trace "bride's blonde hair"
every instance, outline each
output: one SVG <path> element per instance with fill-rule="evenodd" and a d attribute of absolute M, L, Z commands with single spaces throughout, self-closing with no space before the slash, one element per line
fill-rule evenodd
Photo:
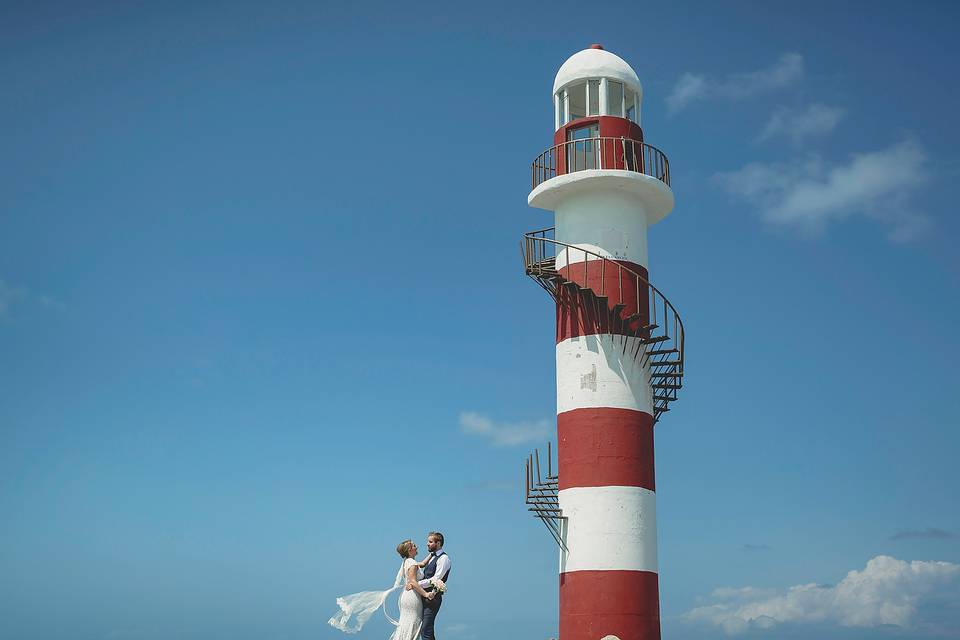
<path fill-rule="evenodd" d="M 397 545 L 396 549 L 398 553 L 402 558 L 406 559 L 409 555 L 409 553 L 413 545 L 412 539 L 408 539 Z"/>

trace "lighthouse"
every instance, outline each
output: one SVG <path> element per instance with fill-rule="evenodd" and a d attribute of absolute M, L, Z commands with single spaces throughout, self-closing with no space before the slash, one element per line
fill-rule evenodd
<path fill-rule="evenodd" d="M 554 226 L 527 233 L 521 241 L 525 272 L 547 291 L 556 302 L 557 465 L 550 450 L 543 464 L 538 451 L 526 461 L 525 495 L 530 512 L 543 521 L 559 548 L 559 640 L 652 640 L 660 638 L 654 445 L 654 428 L 676 400 L 683 382 L 684 336 L 681 318 L 664 294 L 651 283 L 647 231 L 674 208 L 668 159 L 662 151 L 646 142 L 641 123 L 642 86 L 637 74 L 624 60 L 597 44 L 572 55 L 559 69 L 553 86 L 554 128 L 553 144 L 533 161 L 529 206 L 554 213 Z"/>

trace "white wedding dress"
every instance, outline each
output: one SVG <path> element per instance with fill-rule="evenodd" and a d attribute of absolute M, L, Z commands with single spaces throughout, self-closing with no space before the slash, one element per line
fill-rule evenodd
<path fill-rule="evenodd" d="M 389 640 L 419 640 L 422 621 L 423 603 L 419 594 L 414 589 L 402 591 L 399 601 L 400 618 L 396 629 Z M 415 560 L 408 558 L 404 562 L 402 569 L 404 577 L 404 586 L 409 566 L 417 564 Z M 418 581 L 424 576 L 422 570 L 418 568 L 416 575 Z"/>
<path fill-rule="evenodd" d="M 417 564 L 415 560 L 407 558 L 403 563 L 395 579 L 393 587 L 384 591 L 371 591 L 361 592 L 336 598 L 340 611 L 328 620 L 328 624 L 346 633 L 353 634 L 359 632 L 374 612 L 383 606 L 386 617 L 396 628 L 389 640 L 419 640 L 422 621 L 423 604 L 421 599 L 415 590 L 405 590 L 406 580 L 406 573 L 411 564 Z M 398 589 L 404 589 L 401 593 L 399 600 L 400 617 L 399 621 L 392 619 L 386 612 L 385 602 L 390 593 Z M 423 578 L 423 572 L 418 567 L 416 575 L 418 580 Z"/>

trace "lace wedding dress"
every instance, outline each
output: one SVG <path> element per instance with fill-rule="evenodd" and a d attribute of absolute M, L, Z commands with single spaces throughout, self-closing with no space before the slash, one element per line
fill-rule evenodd
<path fill-rule="evenodd" d="M 396 628 L 390 640 L 419 640 L 422 621 L 423 603 L 419 594 L 414 589 L 402 591 L 399 601 L 400 617 Z M 405 579 L 409 566 L 417 564 L 415 560 L 408 558 L 404 561 L 402 569 Z M 423 572 L 418 567 L 416 575 L 417 580 L 422 579 Z"/>
<path fill-rule="evenodd" d="M 396 628 L 389 640 L 419 640 L 422 621 L 422 613 L 423 607 L 421 597 L 413 590 L 403 590 L 399 598 L 400 620 L 393 620 L 386 612 L 385 602 L 390 593 L 406 586 L 406 570 L 417 561 L 407 558 L 403 563 L 397 574 L 393 587 L 384 591 L 371 591 L 361 592 L 337 598 L 337 603 L 340 608 L 339 612 L 327 621 L 330 625 L 342 631 L 352 634 L 357 633 L 376 610 L 383 606 L 386 617 Z M 423 579 L 422 571 L 418 567 L 416 575 L 417 579 Z"/>

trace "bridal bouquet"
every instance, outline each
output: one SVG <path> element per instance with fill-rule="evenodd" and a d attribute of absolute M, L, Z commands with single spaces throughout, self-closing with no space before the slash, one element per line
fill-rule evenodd
<path fill-rule="evenodd" d="M 437 578 L 431 578 L 430 583 L 438 594 L 441 595 L 445 594 L 447 590 L 445 583 L 441 579 Z"/>

